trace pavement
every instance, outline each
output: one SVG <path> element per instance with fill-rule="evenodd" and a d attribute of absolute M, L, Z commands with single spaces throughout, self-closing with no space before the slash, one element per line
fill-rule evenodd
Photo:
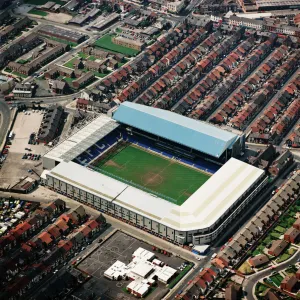
<path fill-rule="evenodd" d="M 6 138 L 9 128 L 10 121 L 11 111 L 8 105 L 5 101 L 3 97 L 2 99 L 0 95 L 0 146 Z"/>
<path fill-rule="evenodd" d="M 210 113 L 207 117 L 206 119 L 207 121 L 218 111 L 224 108 L 225 104 L 228 99 L 232 98 L 233 95 L 236 94 L 236 93 L 245 82 L 249 78 L 254 74 L 255 74 L 260 67 L 273 55 L 274 50 L 271 50 L 271 51 L 258 65 L 252 72 L 250 72 L 246 78 L 240 82 L 238 86 L 233 90 L 231 94 L 226 97 L 222 103 L 213 110 Z M 256 49 L 255 47 L 254 49 Z"/>
<path fill-rule="evenodd" d="M 267 103 L 267 105 L 263 107 L 257 116 L 252 120 L 244 131 L 246 134 L 246 136 L 251 133 L 251 126 L 264 114 L 267 109 L 268 108 L 274 104 L 274 101 L 278 99 L 278 97 L 280 94 L 290 83 L 292 81 L 298 76 L 299 76 L 299 72 L 300 68 L 297 68 L 286 81 L 282 87 L 280 87 L 280 88 Z"/>
<path fill-rule="evenodd" d="M 298 248 L 298 250 L 294 255 L 294 256 L 284 262 L 275 266 L 277 267 L 274 270 L 274 266 L 272 266 L 264 270 L 258 272 L 252 275 L 246 276 L 246 278 L 243 283 L 243 289 L 246 294 L 246 299 L 249 300 L 257 300 L 257 298 L 254 293 L 255 291 L 255 285 L 261 280 L 266 277 L 269 277 L 274 271 L 279 272 L 285 269 L 290 265 L 292 265 L 296 264 L 300 256 L 299 255 L 300 251 Z"/>

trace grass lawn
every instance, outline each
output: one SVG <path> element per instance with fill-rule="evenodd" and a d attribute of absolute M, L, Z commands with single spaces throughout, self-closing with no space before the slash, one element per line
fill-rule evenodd
<path fill-rule="evenodd" d="M 174 160 L 168 159 L 135 146 L 131 145 L 126 145 L 120 147 L 101 160 L 101 156 L 99 161 L 94 164 L 98 171 L 117 179 L 155 194 L 169 201 L 178 205 L 182 204 L 202 185 L 210 178 L 210 176 L 196 169 L 183 165 Z"/>
<path fill-rule="evenodd" d="M 280 226 L 276 226 L 275 229 L 276 231 L 282 234 L 285 233 L 286 229 Z"/>
<path fill-rule="evenodd" d="M 78 55 L 79 57 L 84 59 L 88 57 L 89 55 L 86 54 L 82 52 L 78 52 Z"/>
<path fill-rule="evenodd" d="M 286 269 L 285 272 L 292 275 L 296 273 L 298 269 L 293 265 L 292 266 Z"/>
<path fill-rule="evenodd" d="M 191 263 L 190 265 L 186 266 L 173 280 L 169 283 L 168 288 L 171 289 L 188 273 L 193 266 Z"/>
<path fill-rule="evenodd" d="M 103 78 L 107 76 L 108 74 L 101 73 L 97 72 L 94 72 L 95 76 L 101 78 Z"/>
<path fill-rule="evenodd" d="M 72 58 L 72 59 L 65 63 L 63 66 L 73 69 L 73 62 L 78 58 Z"/>
<path fill-rule="evenodd" d="M 269 277 L 272 281 L 272 283 L 276 285 L 278 287 L 279 287 L 281 282 L 282 282 L 283 278 L 280 274 L 277 274 L 273 275 Z"/>
<path fill-rule="evenodd" d="M 285 250 L 285 252 L 279 256 L 276 260 L 277 263 L 280 263 L 290 258 L 297 250 L 293 248 L 288 248 L 290 249 Z"/>
<path fill-rule="evenodd" d="M 259 296 L 263 295 L 268 288 L 267 286 L 259 282 L 258 282 L 255 287 L 255 295 L 258 296 Z"/>
<path fill-rule="evenodd" d="M 24 0 L 24 3 L 36 5 L 43 5 L 49 1 L 47 0 Z M 56 3 L 57 4 L 64 5 L 66 2 L 65 1 L 57 0 L 50 0 Z"/>
<path fill-rule="evenodd" d="M 27 78 L 28 76 L 17 72 L 13 72 L 11 73 L 22 78 Z"/>
<path fill-rule="evenodd" d="M 113 35 L 108 34 L 99 39 L 95 42 L 95 46 L 108 50 L 109 50 L 126 55 L 133 56 L 134 56 L 140 52 L 137 50 L 122 46 L 118 45 L 113 43 L 112 40 Z"/>
<path fill-rule="evenodd" d="M 30 59 L 27 60 L 21 59 L 17 61 L 17 63 L 24 64 L 28 63 L 28 62 L 32 60 Z"/>
<path fill-rule="evenodd" d="M 263 240 L 262 244 L 265 246 L 269 245 L 272 241 L 272 238 L 269 236 L 268 236 Z"/>
<path fill-rule="evenodd" d="M 36 9 L 33 9 L 31 10 L 27 13 L 32 14 L 42 16 L 44 17 L 48 15 L 48 14 L 47 12 Z"/>
<path fill-rule="evenodd" d="M 86 59 L 93 61 L 95 61 L 97 58 L 94 56 L 92 55 L 90 56 Z"/>
<path fill-rule="evenodd" d="M 75 80 L 77 79 L 75 78 L 64 77 L 63 79 L 70 84 Z"/>
<path fill-rule="evenodd" d="M 240 267 L 238 270 L 242 273 L 246 275 L 250 274 L 254 272 L 251 267 L 249 263 L 246 260 Z"/>
<path fill-rule="evenodd" d="M 263 249 L 264 251 L 265 246 L 261 244 L 262 245 L 260 245 L 253 251 L 252 255 L 255 256 L 260 254 L 264 254 Z"/>
<path fill-rule="evenodd" d="M 282 234 L 281 234 L 277 232 L 274 232 L 274 231 L 270 233 L 271 238 L 275 239 L 279 239 Z"/>

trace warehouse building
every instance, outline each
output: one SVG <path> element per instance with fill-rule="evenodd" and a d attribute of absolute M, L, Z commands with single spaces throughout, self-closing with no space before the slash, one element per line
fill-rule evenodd
<path fill-rule="evenodd" d="M 56 26 L 48 25 L 44 25 L 43 27 L 38 30 L 38 32 L 39 34 L 48 36 L 53 37 L 67 41 L 75 43 L 80 43 L 84 41 L 86 37 L 87 36 L 77 31 L 74 31 L 66 30 L 62 28 Z"/>

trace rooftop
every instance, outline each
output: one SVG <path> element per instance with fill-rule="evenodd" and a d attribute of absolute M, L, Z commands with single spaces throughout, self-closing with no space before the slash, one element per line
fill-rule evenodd
<path fill-rule="evenodd" d="M 157 135 L 169 140 L 210 155 L 215 157 L 219 157 L 237 140 L 238 135 L 232 133 L 207 123 L 198 121 L 187 117 L 182 116 L 172 112 L 160 109 L 129 102 L 125 102 L 117 109 L 113 116 L 114 119 L 119 122 L 145 131 L 152 134 Z"/>
<path fill-rule="evenodd" d="M 119 126 L 117 123 L 110 118 L 104 115 L 101 115 L 95 119 L 79 130 L 62 142 L 50 150 L 44 157 L 58 161 L 71 161 L 98 141 L 105 136 L 110 132 Z"/>
<path fill-rule="evenodd" d="M 62 162 L 51 171 L 49 175 L 53 177 L 64 181 L 87 192 L 92 193 L 113 203 L 118 204 L 135 212 L 155 220 L 172 228 L 180 230 L 191 230 L 210 227 L 219 220 L 222 215 L 232 207 L 236 202 L 257 180 L 263 176 L 264 171 L 233 158 L 232 158 L 220 169 L 180 206 L 164 200 L 158 197 L 121 182 L 97 172 L 88 169 L 73 162 Z"/>

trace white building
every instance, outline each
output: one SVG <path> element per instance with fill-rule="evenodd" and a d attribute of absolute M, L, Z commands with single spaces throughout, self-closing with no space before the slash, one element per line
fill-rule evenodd
<path fill-rule="evenodd" d="M 174 13 L 179 13 L 184 7 L 185 6 L 184 1 L 177 1 L 171 2 L 173 1 L 167 1 L 166 6 L 167 6 L 167 10 Z"/>
<path fill-rule="evenodd" d="M 170 280 L 176 273 L 177 271 L 174 269 L 168 266 L 163 266 L 160 272 L 157 272 L 157 276 L 159 281 L 163 283 L 167 284 Z"/>
<path fill-rule="evenodd" d="M 106 116 L 101 116 L 90 123 L 47 153 L 43 158 L 44 167 L 51 171 L 43 173 L 43 180 L 46 186 L 75 200 L 92 206 L 104 213 L 117 217 L 139 228 L 175 243 L 192 243 L 196 245 L 210 243 L 223 233 L 225 228 L 229 226 L 247 207 L 266 184 L 267 180 L 264 171 L 234 158 L 229 159 L 233 152 L 239 153 L 242 145 L 242 137 L 205 123 L 180 116 L 174 113 L 138 106 L 144 112 L 141 114 L 131 108 L 134 104 L 125 106 L 121 117 L 124 121 L 116 120 L 116 112 L 114 115 L 115 121 Z M 180 206 L 163 199 L 158 196 L 141 190 L 131 185 L 97 172 L 86 167 L 84 161 L 80 161 L 80 155 L 90 147 L 96 143 L 98 148 L 102 145 L 99 141 L 118 127 L 133 121 L 130 127 L 145 131 L 151 127 L 152 134 L 192 148 L 217 158 L 226 155 L 227 162 Z M 154 125 L 146 127 L 149 122 Z M 81 165 L 74 162 L 79 160 Z M 177 126 L 177 132 L 173 126 Z M 145 111 L 151 109 L 150 113 Z"/>
<path fill-rule="evenodd" d="M 111 267 L 104 272 L 104 276 L 109 279 L 112 280 L 126 279 L 127 272 L 125 267 L 127 266 L 122 262 L 120 261 L 116 261 Z"/>
<path fill-rule="evenodd" d="M 1 75 L 0 76 L 0 92 L 3 93 L 4 93 L 11 90 L 14 87 L 15 83 L 13 79 L 13 78 Z"/>
<path fill-rule="evenodd" d="M 179 206 L 97 172 L 93 171 L 73 162 L 62 162 L 46 174 L 46 182 L 47 186 L 63 194 L 81 202 L 89 204 L 103 212 L 131 222 L 136 226 L 152 232 L 171 241 L 179 243 L 191 242 L 195 244 L 205 244 L 211 242 L 223 231 L 257 194 L 266 183 L 264 176 L 264 171 L 233 158 L 230 160 L 180 206 Z"/>

